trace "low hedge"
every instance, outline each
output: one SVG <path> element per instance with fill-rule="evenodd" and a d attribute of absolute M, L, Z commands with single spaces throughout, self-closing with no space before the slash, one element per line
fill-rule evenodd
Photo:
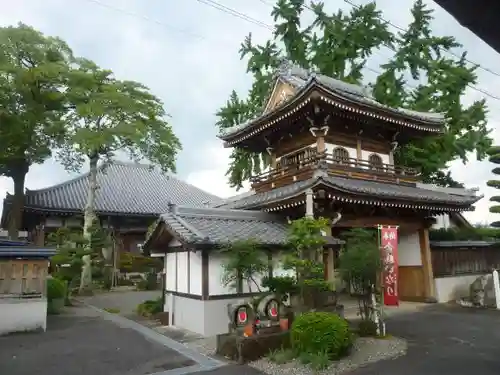
<path fill-rule="evenodd" d="M 292 347 L 296 353 L 312 353 L 310 354 L 325 353 L 332 359 L 338 359 L 348 354 L 352 346 L 353 341 L 353 337 L 348 324 L 346 320 L 336 314 L 327 312 L 307 312 L 295 318 L 291 328 L 291 341 Z"/>

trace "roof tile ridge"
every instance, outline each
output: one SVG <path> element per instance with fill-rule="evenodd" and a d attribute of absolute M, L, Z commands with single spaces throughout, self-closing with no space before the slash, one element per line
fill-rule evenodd
<path fill-rule="evenodd" d="M 26 189 L 26 193 L 42 193 L 60 188 L 61 188 L 87 178 L 89 176 L 90 172 L 86 172 L 69 180 L 47 187 L 44 188 L 31 190 L 32 189 Z M 99 164 L 98 168 L 98 172 L 105 168 L 108 164 L 104 163 L 100 165 Z"/>
<path fill-rule="evenodd" d="M 200 231 L 188 223 L 182 218 L 177 214 L 173 212 L 170 212 L 166 214 L 169 215 L 181 225 L 186 229 L 194 235 L 192 236 L 198 238 L 196 239 L 204 240 L 209 238 Z"/>

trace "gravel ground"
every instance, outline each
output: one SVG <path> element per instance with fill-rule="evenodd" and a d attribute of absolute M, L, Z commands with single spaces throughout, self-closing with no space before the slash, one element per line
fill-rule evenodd
<path fill-rule="evenodd" d="M 369 338 L 358 338 L 354 344 L 353 350 L 350 356 L 339 361 L 333 362 L 329 368 L 319 372 L 314 372 L 310 367 L 303 365 L 295 360 L 285 364 L 277 364 L 270 361 L 266 358 L 250 363 L 249 365 L 269 375 L 294 375 L 339 374 L 382 360 L 393 359 L 406 354 L 407 350 L 407 344 L 405 340 L 398 338 L 379 339 Z"/>

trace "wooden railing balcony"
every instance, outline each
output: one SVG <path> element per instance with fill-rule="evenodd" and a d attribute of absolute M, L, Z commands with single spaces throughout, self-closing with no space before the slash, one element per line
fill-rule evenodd
<path fill-rule="evenodd" d="M 420 174 L 419 171 L 413 168 L 402 167 L 384 163 L 375 163 L 371 161 L 353 158 L 341 157 L 324 153 L 319 155 L 315 149 L 308 149 L 282 159 L 276 163 L 276 167 L 252 177 L 251 181 L 254 188 L 262 187 L 265 190 L 264 186 L 269 185 L 269 188 L 279 187 L 295 181 L 299 181 L 308 178 L 312 177 L 313 170 L 318 166 L 318 163 L 326 163 L 329 175 L 345 176 L 343 177 L 377 180 L 384 182 L 391 182 L 395 183 L 404 182 L 417 182 Z"/>

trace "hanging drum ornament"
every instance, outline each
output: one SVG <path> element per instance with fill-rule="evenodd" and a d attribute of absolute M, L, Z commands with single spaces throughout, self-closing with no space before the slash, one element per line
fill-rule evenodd
<path fill-rule="evenodd" d="M 277 299 L 273 298 L 268 300 L 264 308 L 265 314 L 269 320 L 274 321 L 278 321 L 279 319 L 280 303 Z"/>
<path fill-rule="evenodd" d="M 252 319 L 253 313 L 250 306 L 247 304 L 237 304 L 233 305 L 230 305 L 228 310 L 231 323 L 236 327 L 242 327 L 247 325 L 250 321 Z"/>

